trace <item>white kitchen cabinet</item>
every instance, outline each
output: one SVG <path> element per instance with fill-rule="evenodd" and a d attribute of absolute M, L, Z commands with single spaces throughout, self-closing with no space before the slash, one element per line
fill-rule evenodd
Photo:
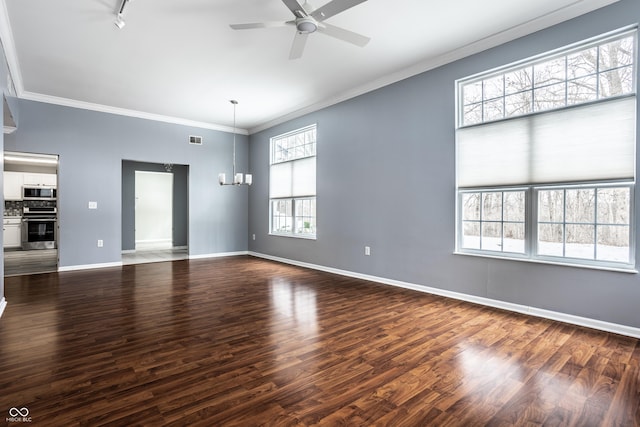
<path fill-rule="evenodd" d="M 3 248 L 12 248 L 21 247 L 21 231 L 22 223 L 21 218 L 7 218 L 5 217 L 3 221 Z"/>
<path fill-rule="evenodd" d="M 23 185 L 57 187 L 57 174 L 35 173 L 26 173 L 22 172 L 4 171 L 4 199 L 7 201 L 11 201 L 22 200 L 22 189 Z"/>
<path fill-rule="evenodd" d="M 44 186 L 56 186 L 57 182 L 57 174 L 33 173 L 24 173 L 24 178 L 23 185 Z"/>
<path fill-rule="evenodd" d="M 8 171 L 4 173 L 4 200 L 9 201 L 22 200 L 22 188 L 24 181 L 24 173 L 20 172 L 12 172 Z"/>
<path fill-rule="evenodd" d="M 49 186 L 53 186 L 57 187 L 57 174 L 44 174 L 44 185 Z"/>

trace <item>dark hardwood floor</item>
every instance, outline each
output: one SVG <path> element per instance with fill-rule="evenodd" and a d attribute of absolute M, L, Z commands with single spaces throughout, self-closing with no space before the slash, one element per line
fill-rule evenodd
<path fill-rule="evenodd" d="M 640 424 L 640 343 L 634 339 L 420 293 L 248 257 L 209 260 L 187 260 L 103 269 L 5 278 L 7 307 L 0 321 L 0 422 L 26 407 L 33 425 L 58 426 L 88 425 L 213 426 L 307 426 L 311 425 L 388 426 L 507 426 L 516 425 L 631 426 Z"/>

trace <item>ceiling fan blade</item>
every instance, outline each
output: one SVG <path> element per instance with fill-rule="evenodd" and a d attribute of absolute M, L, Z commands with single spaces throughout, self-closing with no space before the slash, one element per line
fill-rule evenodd
<path fill-rule="evenodd" d="M 330 2 L 312 12 L 311 15 L 313 18 L 320 22 L 344 11 L 368 0 L 334 0 Z"/>
<path fill-rule="evenodd" d="M 324 34 L 355 45 L 360 47 L 364 47 L 370 40 L 370 38 L 354 32 L 335 26 L 329 24 L 322 22 L 324 23 L 319 24 L 317 31 Z"/>
<path fill-rule="evenodd" d="M 296 32 L 294 38 L 292 46 L 290 52 L 289 59 L 298 59 L 302 56 L 306 43 L 309 33 L 304 33 Z"/>
<path fill-rule="evenodd" d="M 282 0 L 283 2 L 287 7 L 296 17 L 297 18 L 302 18 L 308 16 L 308 14 L 304 8 L 300 4 L 297 0 Z"/>
<path fill-rule="evenodd" d="M 273 21 L 275 22 L 250 23 L 236 24 L 230 24 L 230 27 L 235 30 L 254 29 L 261 28 L 265 28 L 282 27 L 287 25 L 287 22 L 279 22 Z"/>

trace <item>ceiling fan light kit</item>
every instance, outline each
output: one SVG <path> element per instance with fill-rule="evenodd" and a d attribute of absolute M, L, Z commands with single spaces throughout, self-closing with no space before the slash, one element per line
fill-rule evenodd
<path fill-rule="evenodd" d="M 325 20 L 368 0 L 333 0 L 317 9 L 315 9 L 308 3 L 300 4 L 298 0 L 281 0 L 294 16 L 294 20 L 282 22 L 271 22 L 236 24 L 231 24 L 230 27 L 235 30 L 239 30 L 263 28 L 280 27 L 288 25 L 295 25 L 296 31 L 290 52 L 289 59 L 297 59 L 302 56 L 308 35 L 317 32 L 322 33 L 326 35 L 363 48 L 370 40 L 369 38 L 360 34 L 338 27 L 324 23 Z"/>
<path fill-rule="evenodd" d="M 318 28 L 316 21 L 312 18 L 306 17 L 304 18 L 300 18 L 296 20 L 296 27 L 299 33 L 308 34 L 315 32 Z"/>

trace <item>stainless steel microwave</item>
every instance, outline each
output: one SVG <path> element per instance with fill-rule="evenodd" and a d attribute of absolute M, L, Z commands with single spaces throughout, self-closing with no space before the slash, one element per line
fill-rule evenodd
<path fill-rule="evenodd" d="M 22 191 L 23 200 L 56 200 L 56 187 L 42 186 L 23 186 L 23 193 Z"/>

